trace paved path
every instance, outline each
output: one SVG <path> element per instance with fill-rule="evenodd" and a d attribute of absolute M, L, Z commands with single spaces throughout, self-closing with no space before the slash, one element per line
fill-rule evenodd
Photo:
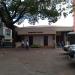
<path fill-rule="evenodd" d="M 63 55 L 64 51 L 60 49 L 45 49 L 47 48 L 43 49 L 32 49 L 28 50 L 28 51 L 22 48 L 15 48 L 17 49 L 12 48 L 12 49 L 10 48 L 8 49 L 0 49 L 0 75 L 75 75 L 75 60 L 71 60 L 66 57 L 68 56 Z"/>

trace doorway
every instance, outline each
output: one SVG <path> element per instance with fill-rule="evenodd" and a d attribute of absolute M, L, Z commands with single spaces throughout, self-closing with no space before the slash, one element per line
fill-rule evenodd
<path fill-rule="evenodd" d="M 48 36 L 44 36 L 44 46 L 48 46 Z"/>
<path fill-rule="evenodd" d="M 29 46 L 33 45 L 33 36 L 29 36 Z"/>

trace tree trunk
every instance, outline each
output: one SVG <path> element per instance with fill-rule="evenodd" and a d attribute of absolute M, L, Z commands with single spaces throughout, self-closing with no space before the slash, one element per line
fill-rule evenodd
<path fill-rule="evenodd" d="M 15 29 L 12 29 L 12 47 L 16 47 L 16 43 L 15 45 L 17 37 L 17 33 Z"/>

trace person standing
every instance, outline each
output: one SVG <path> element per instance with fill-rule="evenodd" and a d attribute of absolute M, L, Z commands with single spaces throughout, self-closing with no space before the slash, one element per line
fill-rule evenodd
<path fill-rule="evenodd" d="M 24 40 L 22 40 L 21 45 L 23 49 L 25 46 Z"/>
<path fill-rule="evenodd" d="M 29 46 L 29 41 L 27 39 L 26 43 L 26 47 L 28 50 Z"/>

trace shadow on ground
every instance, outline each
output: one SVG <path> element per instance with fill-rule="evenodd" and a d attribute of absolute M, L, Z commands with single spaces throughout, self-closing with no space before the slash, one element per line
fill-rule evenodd
<path fill-rule="evenodd" d="M 75 61 L 69 61 L 71 62 L 67 65 L 71 68 L 69 69 L 75 69 Z"/>

